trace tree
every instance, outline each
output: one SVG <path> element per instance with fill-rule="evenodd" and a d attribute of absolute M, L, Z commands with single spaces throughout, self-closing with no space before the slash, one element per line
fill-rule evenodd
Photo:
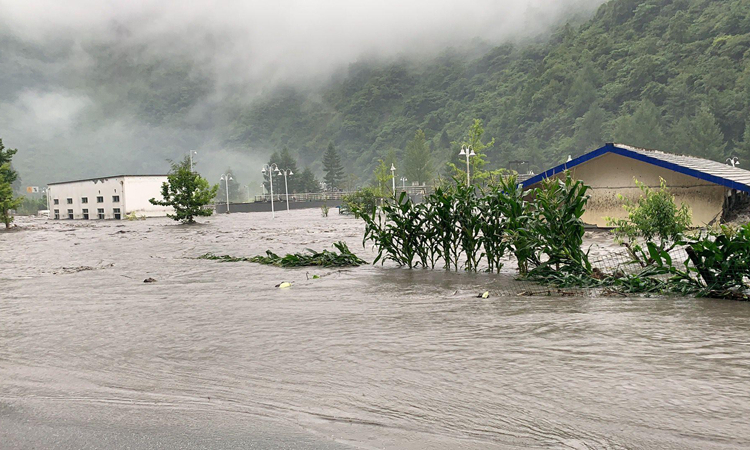
<path fill-rule="evenodd" d="M 191 170 L 189 158 L 185 157 L 180 163 L 173 163 L 168 177 L 168 181 L 162 184 L 162 200 L 150 199 L 151 204 L 163 206 L 171 206 L 175 213 L 166 215 L 174 220 L 190 224 L 195 223 L 195 216 L 208 216 L 212 215 L 213 210 L 205 208 L 216 196 L 218 185 L 211 186 L 205 178 L 201 177 L 198 173 Z"/>
<path fill-rule="evenodd" d="M 684 117 L 679 120 L 672 130 L 672 134 L 675 148 L 673 149 L 678 153 L 703 157 L 712 159 L 716 161 L 724 162 L 724 152 L 726 148 L 726 144 L 724 141 L 724 136 L 713 115 L 708 108 L 704 106 L 692 118 Z"/>
<path fill-rule="evenodd" d="M 468 131 L 466 139 L 461 142 L 459 146 L 471 148 L 477 155 L 469 157 L 469 163 L 471 174 L 471 182 L 482 185 L 490 181 L 498 173 L 482 170 L 487 163 L 486 159 L 487 155 L 483 151 L 494 146 L 494 137 L 490 142 L 486 144 L 482 142 L 482 138 L 484 131 L 481 119 L 475 119 Z M 448 164 L 452 177 L 461 182 L 465 182 L 466 178 L 466 171 L 461 168 L 465 167 L 465 156 L 458 156 L 456 157 L 462 159 L 456 163 L 450 162 Z"/>
<path fill-rule="evenodd" d="M 666 142 L 663 130 L 661 112 L 651 101 L 646 100 L 640 103 L 632 115 L 621 116 L 618 120 L 613 134 L 616 142 L 641 147 L 653 149 L 664 149 Z"/>
<path fill-rule="evenodd" d="M 406 149 L 404 156 L 404 172 L 407 179 L 411 181 L 416 181 L 421 185 L 426 184 L 432 175 L 431 151 L 426 143 L 424 132 L 420 129 L 415 134 L 413 140 L 408 143 Z"/>
<path fill-rule="evenodd" d="M 300 191 L 306 193 L 315 193 L 320 191 L 320 183 L 316 178 L 313 172 L 307 166 L 302 172 L 297 179 L 297 181 Z"/>
<path fill-rule="evenodd" d="M 741 163 L 745 166 L 750 166 L 750 121 L 746 123 L 742 141 L 738 143 L 735 151 L 739 157 Z"/>
<path fill-rule="evenodd" d="M 332 143 L 329 143 L 328 148 L 323 157 L 323 164 L 325 175 L 324 180 L 329 190 L 340 188 L 344 176 L 343 169 L 339 156 Z"/>
<path fill-rule="evenodd" d="M 383 159 L 379 159 L 379 163 L 374 172 L 374 179 L 375 181 L 374 186 L 377 192 L 377 196 L 382 197 L 388 197 L 392 195 L 392 183 L 393 175 L 389 166 L 388 167 Z"/>
<path fill-rule="evenodd" d="M 221 203 L 227 202 L 226 186 L 229 185 L 229 202 L 243 202 L 243 196 L 241 190 L 241 186 L 231 168 L 226 168 L 225 174 L 229 176 L 228 184 L 223 181 L 219 182 L 219 187 L 216 198 Z"/>
<path fill-rule="evenodd" d="M 575 120 L 575 129 L 574 140 L 576 148 L 576 154 L 579 155 L 587 151 L 597 148 L 605 143 L 604 132 L 604 124 L 606 120 L 606 112 L 596 103 L 582 116 Z"/>
<path fill-rule="evenodd" d="M 290 193 L 299 191 L 298 182 L 298 168 L 296 160 L 291 154 L 287 147 L 284 147 L 279 155 L 279 159 L 277 163 L 280 170 L 287 170 L 296 175 L 287 178 L 288 186 Z M 283 182 L 283 175 L 280 177 Z M 275 178 L 273 182 L 277 182 Z"/>
<path fill-rule="evenodd" d="M 22 198 L 14 196 L 13 184 L 18 177 L 17 173 L 11 166 L 12 157 L 17 153 L 17 149 L 6 149 L 0 138 L 0 219 L 5 225 L 9 229 L 14 217 L 9 212 L 22 204 Z"/>

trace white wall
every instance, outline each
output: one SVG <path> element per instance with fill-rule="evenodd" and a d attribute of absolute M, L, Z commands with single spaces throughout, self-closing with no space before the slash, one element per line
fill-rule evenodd
<path fill-rule="evenodd" d="M 161 187 L 164 182 L 167 182 L 167 176 L 130 176 L 125 178 L 123 187 L 126 209 L 128 213 L 132 212 L 139 216 L 154 217 L 164 216 L 172 211 L 171 207 L 152 205 L 148 199 L 155 198 L 161 200 Z"/>
<path fill-rule="evenodd" d="M 84 219 L 84 210 L 88 208 L 89 220 L 98 220 L 98 209 L 104 209 L 104 219 L 115 219 L 115 208 L 120 210 L 121 218 L 131 212 L 152 217 L 166 215 L 170 208 L 151 205 L 148 200 L 155 197 L 160 198 L 161 183 L 166 181 L 166 176 L 149 176 L 121 177 L 109 177 L 49 185 L 48 190 L 50 205 L 50 217 L 55 218 L 55 210 L 59 210 L 59 219 L 68 219 L 68 210 L 73 210 L 73 219 Z M 97 202 L 97 197 L 103 197 L 101 203 Z M 119 201 L 115 201 L 115 196 L 119 196 Z M 58 204 L 54 204 L 54 199 L 58 199 Z M 83 202 L 84 198 L 88 199 L 87 204 Z M 69 198 L 73 203 L 67 204 Z"/>

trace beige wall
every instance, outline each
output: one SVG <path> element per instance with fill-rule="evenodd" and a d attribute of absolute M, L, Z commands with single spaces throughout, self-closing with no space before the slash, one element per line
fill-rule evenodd
<path fill-rule="evenodd" d="M 628 215 L 622 207 L 623 202 L 616 197 L 619 193 L 627 198 L 637 199 L 641 192 L 635 185 L 634 178 L 652 187 L 659 187 L 659 177 L 664 179 L 676 199 L 677 204 L 684 203 L 691 207 L 693 226 L 704 226 L 721 215 L 725 191 L 724 187 L 670 170 L 612 153 L 606 154 L 575 167 L 570 170 L 572 176 L 591 186 L 587 212 L 582 216 L 585 223 L 600 226 L 607 226 L 604 217 L 624 218 Z M 563 174 L 557 174 L 558 179 Z"/>

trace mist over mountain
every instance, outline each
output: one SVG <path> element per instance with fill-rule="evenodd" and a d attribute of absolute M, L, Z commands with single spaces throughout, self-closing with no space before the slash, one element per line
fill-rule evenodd
<path fill-rule="evenodd" d="M 278 142 L 229 139 L 237 130 L 236 115 L 249 111 L 261 99 L 294 89 L 314 97 L 326 87 L 348 77 L 350 64 L 365 61 L 380 64 L 395 60 L 426 60 L 450 46 L 469 52 L 483 52 L 500 41 L 527 39 L 549 31 L 563 19 L 589 13 L 598 0 L 462 1 L 319 1 L 198 2 L 158 1 L 111 2 L 87 1 L 65 2 L 26 2 L 0 1 L 0 135 L 8 146 L 21 149 L 14 162 L 26 184 L 42 184 L 60 180 L 120 173 L 156 173 L 168 170 L 167 160 L 197 149 L 198 169 L 213 179 L 229 165 L 245 180 L 259 179 L 257 169 L 277 147 Z"/>
<path fill-rule="evenodd" d="M 449 159 L 473 118 L 481 118 L 497 144 L 488 156 L 494 167 L 505 166 L 510 159 L 527 159 L 536 170 L 611 140 L 722 159 L 727 154 L 750 155 L 747 120 L 750 103 L 749 47 L 750 11 L 747 0 L 614 0 L 602 5 L 602 0 L 453 1 L 331 1 L 229 2 L 216 6 L 213 2 L 139 1 L 117 5 L 81 0 L 72 5 L 55 2 L 0 2 L 0 137 L 19 152 L 14 161 L 25 185 L 120 173 L 157 173 L 168 171 L 168 162 L 197 149 L 198 169 L 212 181 L 230 166 L 243 184 L 260 185 L 259 166 L 286 145 L 303 165 L 319 171 L 321 157 L 330 140 L 341 152 L 346 169 L 366 180 L 377 160 L 394 148 L 398 157 L 417 129 L 423 129 L 438 163 Z"/>

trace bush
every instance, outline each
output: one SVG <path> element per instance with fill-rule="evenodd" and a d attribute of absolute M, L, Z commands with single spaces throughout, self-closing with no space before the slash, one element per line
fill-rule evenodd
<path fill-rule="evenodd" d="M 652 260 L 637 242 L 639 238 L 647 242 L 653 242 L 659 250 L 669 250 L 674 247 L 691 224 L 691 214 L 689 208 L 684 204 L 677 208 L 674 197 L 669 191 L 664 179 L 660 178 L 660 189 L 653 189 L 635 179 L 634 181 L 643 194 L 636 201 L 625 199 L 624 209 L 628 212 L 628 219 L 619 219 L 607 218 L 608 225 L 615 227 L 613 232 L 617 241 L 626 247 L 631 255 L 643 265 L 649 264 Z M 620 194 L 617 198 L 624 199 Z"/>
<path fill-rule="evenodd" d="M 359 218 L 364 214 L 372 215 L 376 208 L 381 198 L 378 194 L 378 190 L 376 188 L 366 187 L 347 195 L 342 198 L 342 203 L 354 214 L 355 218 Z"/>

